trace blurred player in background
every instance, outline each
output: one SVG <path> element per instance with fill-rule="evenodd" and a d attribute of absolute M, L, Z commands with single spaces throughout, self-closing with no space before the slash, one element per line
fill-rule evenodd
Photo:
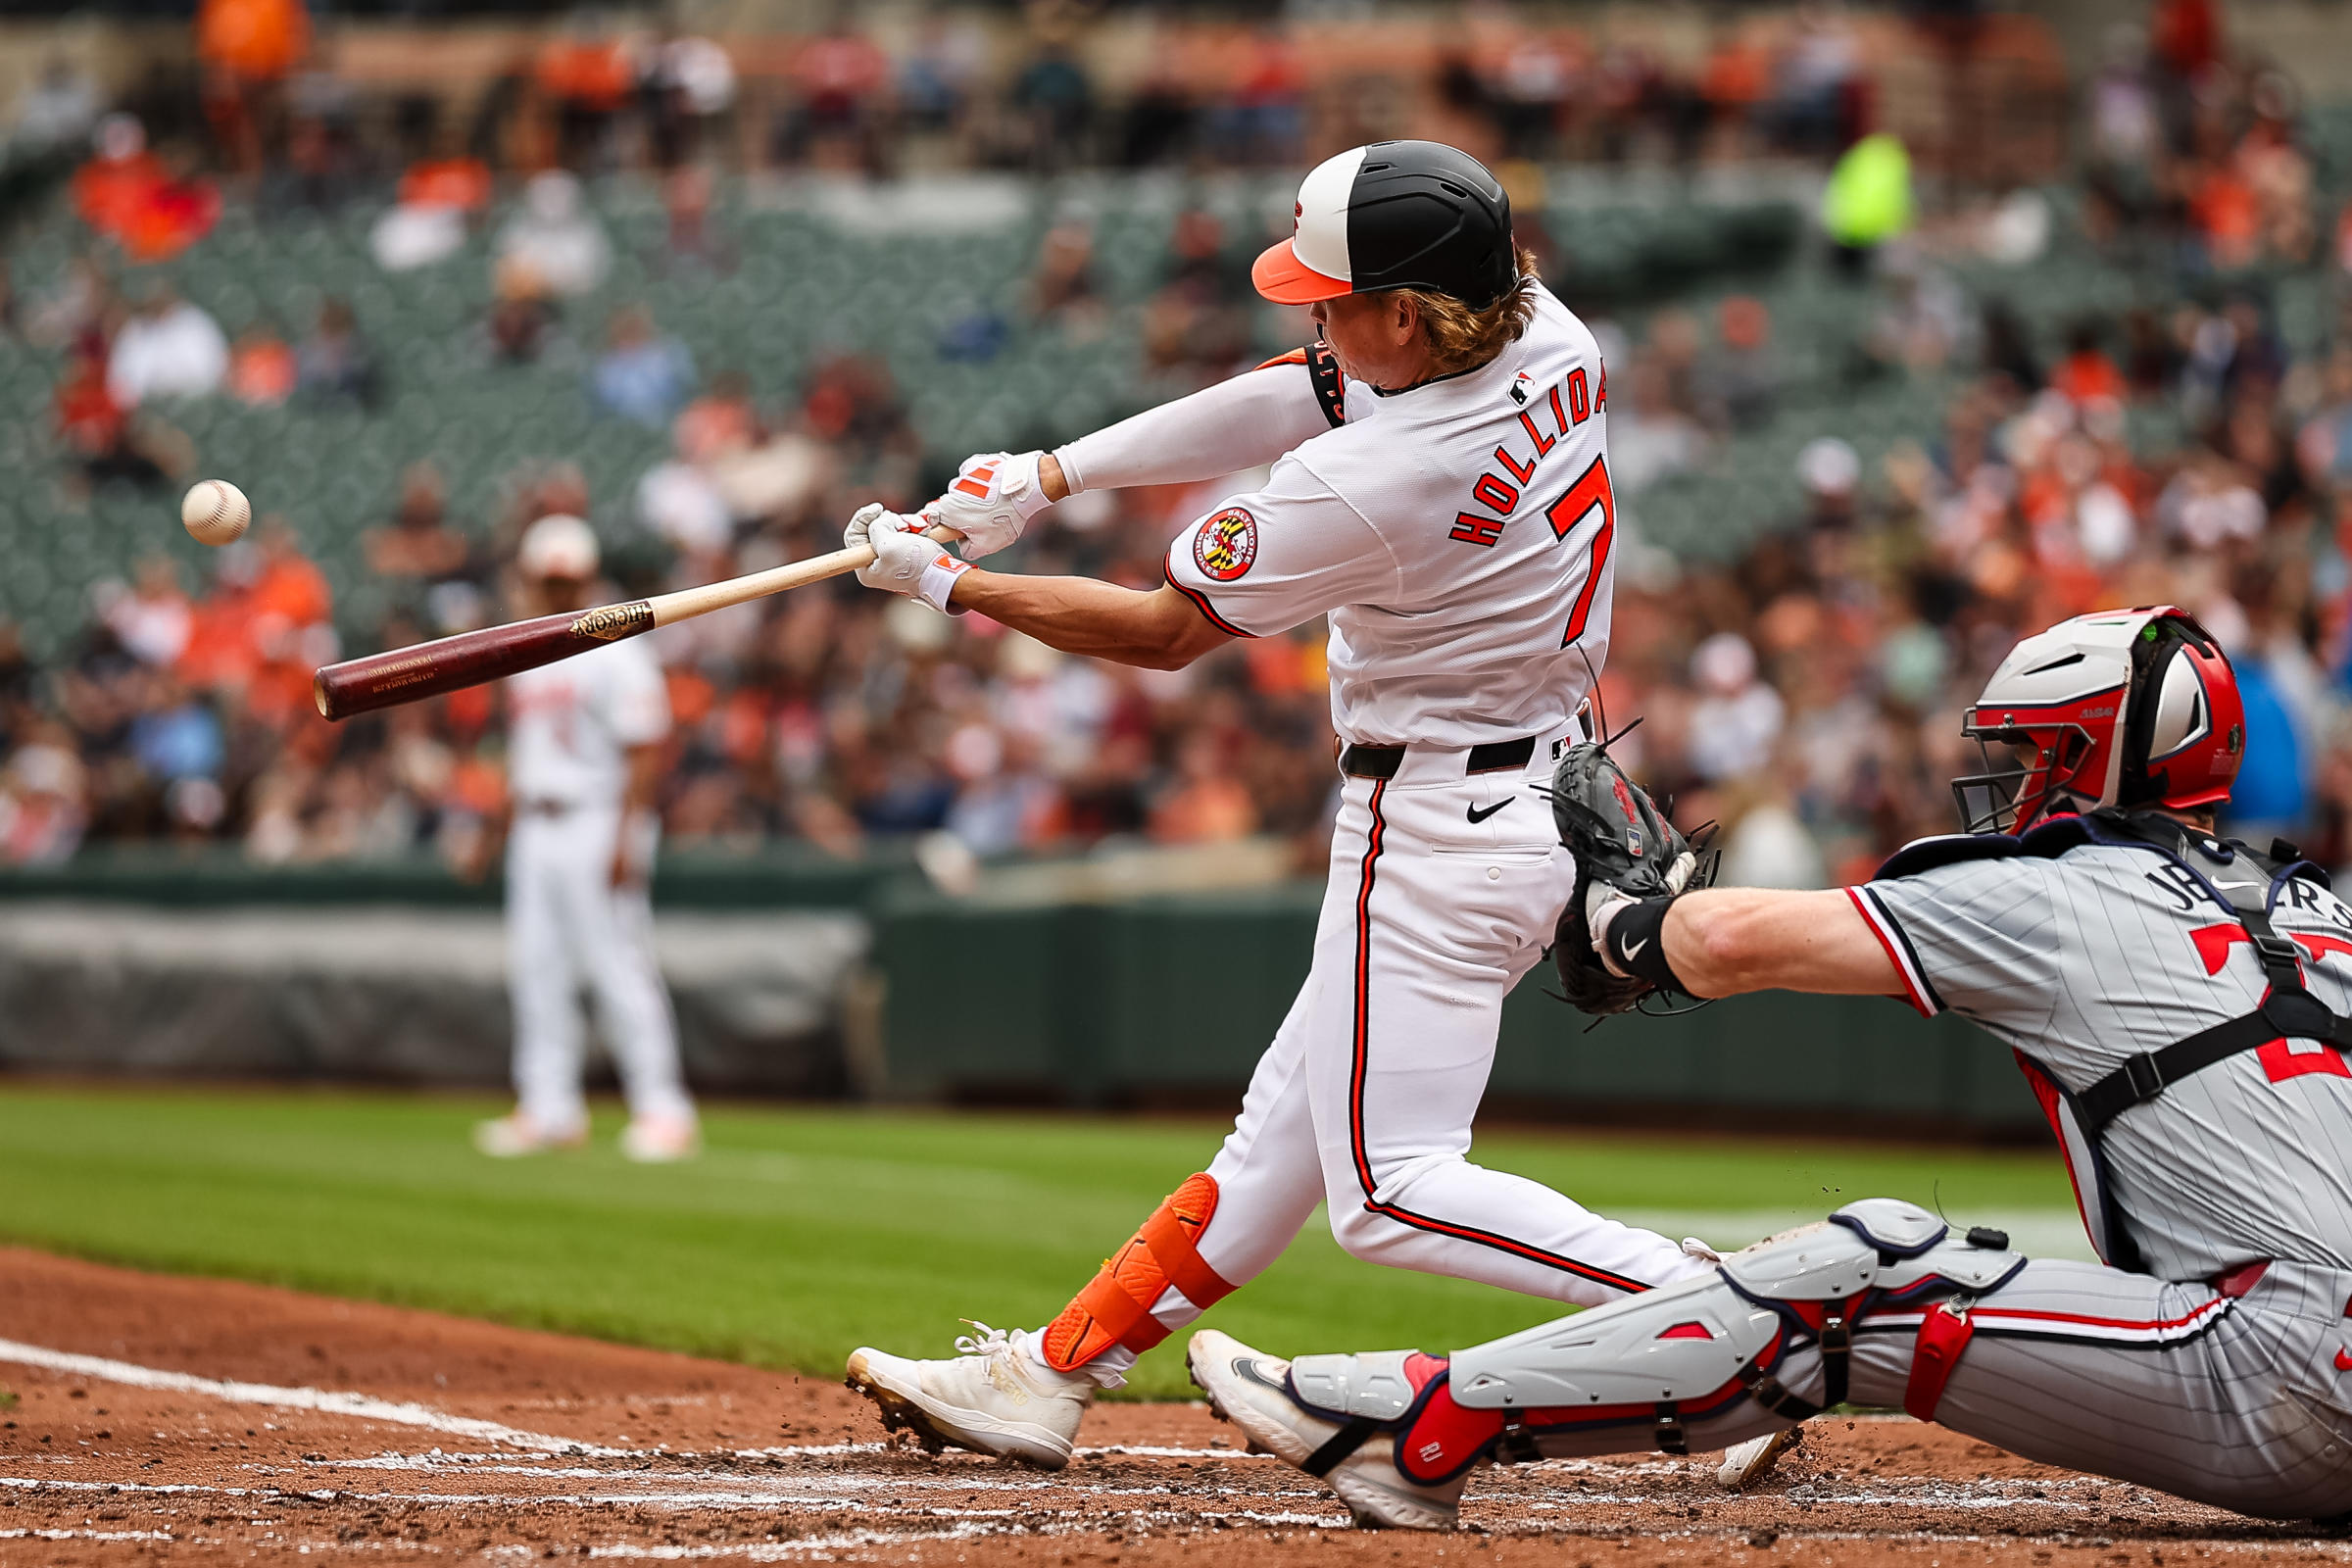
<path fill-rule="evenodd" d="M 1504 997 L 1550 945 L 1577 875 L 1540 799 L 1609 646 L 1615 509 L 1604 453 L 1606 376 L 1592 333 L 1543 285 L 1513 236 L 1508 196 L 1476 160 L 1438 142 L 1391 141 L 1350 150 L 1309 172 L 1299 190 L 1295 235 L 1259 257 L 1252 277 L 1267 299 L 1311 308 L 1321 342 L 1050 453 L 979 456 L 922 517 L 860 510 L 848 537 L 878 552 L 862 580 L 952 612 L 973 609 L 1060 650 L 1159 669 L 1180 667 L 1233 639 L 1274 634 L 1325 615 L 1342 796 L 1310 975 L 1253 1074 L 1239 1119 L 1213 1163 L 1182 1184 L 1050 1326 L 964 1339 L 958 1358 L 920 1362 L 863 1348 L 850 1358 L 850 1383 L 926 1438 L 1059 1468 L 1095 1390 L 1118 1385 L 1139 1354 L 1271 1264 L 1325 1200 L 1336 1239 L 1351 1255 L 1587 1305 L 1703 1269 L 1702 1249 L 1602 1218 L 1549 1188 L 1470 1162 L 1471 1123 L 1488 1083 Z M 1269 463 L 1267 484 L 1215 509 L 1175 538 L 1158 590 L 977 570 L 921 537 L 927 521 L 955 528 L 971 556 L 1004 547 L 1042 506 L 1082 490 L 1199 480 Z"/>
<path fill-rule="evenodd" d="M 681 1077 L 674 1019 L 653 949 L 649 887 L 660 831 L 656 804 L 669 723 L 665 685 L 655 657 L 641 641 L 622 641 L 509 679 L 505 686 L 511 715 L 507 912 L 517 1106 L 511 1115 L 478 1125 L 476 1146 L 493 1156 L 517 1156 L 585 1143 L 589 1124 L 582 1093 L 584 1039 L 577 993 L 584 984 L 594 991 L 605 1036 L 618 1068 L 631 1115 L 619 1148 L 631 1160 L 665 1161 L 691 1157 L 701 1145 L 697 1115 Z M 553 514 L 532 523 L 520 544 L 516 565 L 536 615 L 581 611 L 591 604 L 601 559 L 595 533 L 577 516 Z"/>

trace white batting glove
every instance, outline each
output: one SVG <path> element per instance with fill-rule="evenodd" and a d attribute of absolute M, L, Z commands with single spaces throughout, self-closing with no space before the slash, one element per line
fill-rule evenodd
<path fill-rule="evenodd" d="M 858 580 L 869 587 L 916 598 L 940 611 L 954 612 L 948 601 L 956 578 L 971 568 L 925 536 L 927 522 L 923 516 L 892 514 L 879 503 L 868 503 L 854 514 L 843 535 L 846 547 L 869 547 L 875 551 L 874 563 L 856 571 Z"/>
<path fill-rule="evenodd" d="M 1037 473 L 1043 451 L 1032 451 L 1015 454 L 988 453 L 967 457 L 947 492 L 921 509 L 923 516 L 932 524 L 944 525 L 962 534 L 961 552 L 966 559 L 978 559 L 1006 547 L 1019 539 L 1027 521 L 1050 504 Z"/>

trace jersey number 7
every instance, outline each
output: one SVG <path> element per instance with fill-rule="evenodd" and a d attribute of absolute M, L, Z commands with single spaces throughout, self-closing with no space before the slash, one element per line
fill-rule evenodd
<path fill-rule="evenodd" d="M 1573 606 L 1561 646 L 1570 646 L 1583 634 L 1614 539 L 1614 500 L 1604 457 L 1596 457 L 1583 474 L 1544 514 L 1558 539 L 1565 541 L 1587 516 L 1597 512 L 1597 527 L 1591 533 L 1587 547 L 1590 558 L 1584 581 Z"/>

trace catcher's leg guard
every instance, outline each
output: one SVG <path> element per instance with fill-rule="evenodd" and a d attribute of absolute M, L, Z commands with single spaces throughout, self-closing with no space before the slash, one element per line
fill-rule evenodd
<path fill-rule="evenodd" d="M 1829 1222 L 1785 1235 L 1726 1257 L 1714 1274 L 1677 1283 L 1455 1354 L 1450 1363 L 1451 1397 L 1466 1409 L 1496 1409 L 1504 1414 L 1503 1457 L 1529 1457 L 1544 1432 L 1649 1426 L 1658 1448 L 1688 1452 L 1690 1424 L 1715 1419 L 1748 1399 L 1777 1416 L 1800 1421 L 1845 1399 L 1853 1335 L 1881 1313 L 1902 1326 L 1925 1304 L 1998 1289 L 2026 1265 L 1997 1233 L 1978 1231 L 1953 1239 L 1943 1221 L 1907 1201 L 1869 1200 L 1842 1207 Z M 1818 1368 L 1789 1360 L 1800 1349 Z"/>
<path fill-rule="evenodd" d="M 1197 1306 L 1205 1309 L 1235 1289 L 1201 1261 L 1195 1244 L 1218 1206 L 1216 1179 L 1201 1172 L 1187 1179 L 1046 1329 L 1042 1347 L 1047 1363 L 1059 1371 L 1074 1371 L 1116 1345 L 1141 1353 L 1163 1341 L 1170 1331 L 1152 1315 L 1152 1309 L 1170 1285 Z"/>

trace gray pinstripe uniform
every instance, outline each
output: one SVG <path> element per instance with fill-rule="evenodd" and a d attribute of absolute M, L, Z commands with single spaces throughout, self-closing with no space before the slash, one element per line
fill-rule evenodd
<path fill-rule="evenodd" d="M 2213 1065 L 2122 1114 L 2106 1129 L 2102 1160 L 2078 1138 L 2066 1151 L 2100 1253 L 2134 1267 L 2034 1259 L 2007 1284 L 1965 1305 L 1975 1330 L 1934 1411 L 1938 1422 L 2040 1461 L 2098 1472 L 2255 1515 L 2325 1519 L 2352 1513 L 2352 1082 L 2343 1054 L 2312 1042 L 2280 1041 Z M 2051 1109 L 2132 1057 L 2256 1008 L 2265 976 L 2234 913 L 2181 862 L 2151 849 L 2092 844 L 2056 857 L 1967 860 L 1848 891 L 1897 965 L 1915 1006 L 1966 1015 L 2015 1047 Z M 2314 883 L 2293 880 L 2272 888 L 2272 925 L 2301 948 L 2306 987 L 2331 1010 L 2352 1012 L 2352 909 Z M 1856 1321 L 1849 1397 L 1864 1404 L 1904 1405 L 1922 1309 L 1874 1310 Z M 1691 1448 L 1721 1446 L 1789 1423 L 1744 1398 L 1689 1427 Z M 1611 1451 L 1628 1446 L 1624 1430 L 1542 1436 L 1545 1454 Z M 1817 1350 L 1792 1354 L 1783 1381 L 1810 1398 L 1822 1392 Z M 2259 874 L 2241 858 L 2198 868 L 2219 879 Z M 2091 1188 L 2112 1184 L 2112 1209 Z"/>
<path fill-rule="evenodd" d="M 2105 1130 L 2101 1160 L 2080 1139 L 2067 1138 L 2068 1161 L 2100 1253 L 2136 1269 L 2041 1260 L 1974 1307 L 1975 1337 L 1943 1394 L 1938 1420 L 2032 1457 L 2099 1471 L 2259 1515 L 2325 1518 L 2352 1510 L 2352 1074 L 2341 1052 L 2314 1041 L 2281 1041 L 2212 1065 L 2121 1115 Z M 2050 1110 L 2125 1062 L 2259 1006 L 2267 984 L 2242 923 L 2199 877 L 2221 883 L 2266 876 L 2243 857 L 2187 864 L 2151 849 L 2091 843 L 2057 857 L 1966 861 L 1854 890 L 1855 902 L 1895 957 L 1916 1005 L 1965 1014 L 2016 1048 Z M 2283 878 L 2270 890 L 2272 925 L 2300 948 L 2306 988 L 2337 1014 L 2352 1012 L 2352 908 L 2311 880 Z M 1890 1320 L 1857 1341 L 1855 1397 L 1879 1396 L 1875 1372 L 1907 1375 L 1911 1336 Z"/>

